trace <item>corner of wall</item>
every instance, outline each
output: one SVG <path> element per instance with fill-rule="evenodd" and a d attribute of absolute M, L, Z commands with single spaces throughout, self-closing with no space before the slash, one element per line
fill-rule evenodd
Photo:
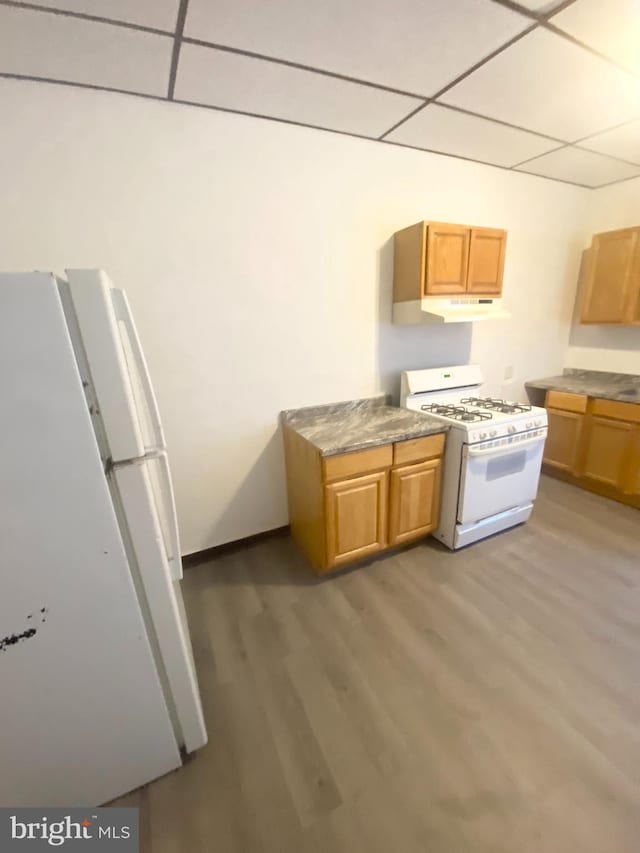
<path fill-rule="evenodd" d="M 575 312 L 570 333 L 566 366 L 579 368 L 627 373 L 640 373 L 640 328 L 630 327 L 582 326 Z M 640 177 L 592 190 L 586 206 L 585 217 L 587 244 L 592 234 L 640 224 Z M 581 288 L 579 280 L 576 295 L 576 307 L 579 303 Z"/>

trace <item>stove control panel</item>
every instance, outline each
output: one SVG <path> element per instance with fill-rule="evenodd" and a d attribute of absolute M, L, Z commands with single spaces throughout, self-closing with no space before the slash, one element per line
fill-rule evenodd
<path fill-rule="evenodd" d="M 523 442 L 530 442 L 547 436 L 547 426 L 536 429 L 518 432 L 515 426 L 510 425 L 508 429 L 509 434 L 505 436 L 493 439 L 488 436 L 486 431 L 470 432 L 466 443 L 476 445 L 481 444 L 483 450 L 517 445 Z"/>

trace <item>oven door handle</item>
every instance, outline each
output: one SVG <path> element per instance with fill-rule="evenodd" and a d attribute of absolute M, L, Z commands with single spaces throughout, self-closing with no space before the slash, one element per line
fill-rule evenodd
<path fill-rule="evenodd" d="M 468 457 L 480 457 L 503 454 L 521 449 L 526 448 L 544 441 L 546 437 L 546 432 L 534 438 L 506 445 L 498 447 L 494 447 L 486 449 L 479 449 L 471 447 L 468 450 Z"/>

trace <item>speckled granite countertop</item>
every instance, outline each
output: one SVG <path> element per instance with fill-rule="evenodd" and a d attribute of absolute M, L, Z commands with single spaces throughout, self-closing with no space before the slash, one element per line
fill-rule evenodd
<path fill-rule="evenodd" d="M 282 422 L 297 432 L 319 449 L 323 456 L 327 456 L 447 431 L 448 426 L 426 414 L 388 405 L 385 396 L 285 411 L 281 413 Z"/>
<path fill-rule="evenodd" d="M 553 377 L 524 382 L 526 388 L 545 390 L 554 390 L 619 401 L 640 403 L 640 375 L 635 375 L 583 370 L 572 368 L 565 368 L 562 375 Z"/>

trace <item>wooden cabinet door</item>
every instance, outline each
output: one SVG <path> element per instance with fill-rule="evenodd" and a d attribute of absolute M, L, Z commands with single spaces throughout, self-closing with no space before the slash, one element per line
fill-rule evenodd
<path fill-rule="evenodd" d="M 466 290 L 469 251 L 470 229 L 459 225 L 435 223 L 429 223 L 427 230 L 427 256 L 425 286 L 425 295 L 441 295 L 464 294 Z"/>
<path fill-rule="evenodd" d="M 506 242 L 506 231 L 497 229 L 481 228 L 471 228 L 467 285 L 467 292 L 478 295 L 499 296 L 502 292 L 502 287 Z"/>
<path fill-rule="evenodd" d="M 640 495 L 640 427 L 636 424 L 633 437 L 631 454 L 630 473 L 625 491 L 630 494 L 635 496 Z"/>
<path fill-rule="evenodd" d="M 427 534 L 437 526 L 439 520 L 441 485 L 441 475 L 442 463 L 441 459 L 434 459 L 424 462 L 391 470 L 389 534 L 389 545 L 396 545 Z"/>
<path fill-rule="evenodd" d="M 376 552 L 386 547 L 387 531 L 387 472 L 377 473 L 325 485 L 326 511 L 327 563 L 329 567 L 340 565 Z"/>
<path fill-rule="evenodd" d="M 632 487 L 633 473 L 632 468 L 635 446 L 636 424 L 593 416 L 589 420 L 588 431 L 581 474 L 585 477 L 615 488 L 620 491 L 628 491 Z"/>
<path fill-rule="evenodd" d="M 577 465 L 579 445 L 585 416 L 579 413 L 548 408 L 548 433 L 545 445 L 543 460 L 546 464 L 570 473 L 575 473 Z"/>
<path fill-rule="evenodd" d="M 581 323 L 605 323 L 617 324 L 634 322 L 638 313 L 638 299 L 640 288 L 640 274 L 639 229 L 624 229 L 595 235 L 588 254 L 581 313 Z"/>

